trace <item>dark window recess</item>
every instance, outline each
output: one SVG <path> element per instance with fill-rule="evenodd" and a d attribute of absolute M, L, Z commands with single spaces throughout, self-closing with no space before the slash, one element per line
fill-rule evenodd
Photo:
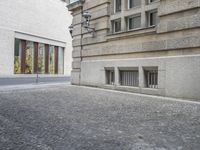
<path fill-rule="evenodd" d="M 141 4 L 141 0 L 129 0 L 129 8 L 133 8 L 134 7 L 142 5 Z"/>
<path fill-rule="evenodd" d="M 115 20 L 114 23 L 114 32 L 120 32 L 121 30 L 121 20 Z"/>
<path fill-rule="evenodd" d="M 149 3 L 155 2 L 157 0 L 149 0 Z"/>
<path fill-rule="evenodd" d="M 153 11 L 155 12 L 149 12 L 149 26 L 153 26 L 157 25 L 157 11 Z"/>
<path fill-rule="evenodd" d="M 120 82 L 122 86 L 138 86 L 139 84 L 139 74 L 137 70 L 129 70 L 131 71 L 127 70 L 123 70 L 125 71 L 120 71 Z"/>
<path fill-rule="evenodd" d="M 145 72 L 146 86 L 148 88 L 158 88 L 158 70 L 156 69 L 154 70 L 145 70 Z"/>
<path fill-rule="evenodd" d="M 132 17 L 128 18 L 129 28 L 129 30 L 134 29 L 140 28 L 141 26 L 141 16 L 136 16 L 138 17 Z"/>
<path fill-rule="evenodd" d="M 121 0 L 115 0 L 115 12 L 120 12 L 121 10 Z"/>
<path fill-rule="evenodd" d="M 106 84 L 113 85 L 114 85 L 115 79 L 115 77 L 114 70 L 106 70 Z"/>

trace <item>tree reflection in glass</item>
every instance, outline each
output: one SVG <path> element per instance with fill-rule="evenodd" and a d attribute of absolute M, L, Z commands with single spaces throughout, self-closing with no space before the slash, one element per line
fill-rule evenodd
<path fill-rule="evenodd" d="M 33 60 L 34 56 L 33 58 L 34 45 L 33 42 L 27 41 L 26 46 L 26 52 L 25 65 L 26 63 L 25 68 L 25 73 L 28 74 L 32 74 L 33 72 Z"/>
<path fill-rule="evenodd" d="M 49 46 L 49 72 L 50 74 L 54 74 L 55 72 L 55 60 L 54 55 L 55 47 L 53 46 Z"/>
<path fill-rule="evenodd" d="M 38 56 L 38 73 L 42 73 L 41 74 L 45 73 L 45 45 L 40 43 L 39 42 Z"/>

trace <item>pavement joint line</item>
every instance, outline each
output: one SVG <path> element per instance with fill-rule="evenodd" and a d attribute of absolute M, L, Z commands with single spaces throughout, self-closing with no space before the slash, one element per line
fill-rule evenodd
<path fill-rule="evenodd" d="M 196 104 L 200 105 L 200 100 L 196 99 L 182 99 L 180 98 L 166 97 L 154 95 L 151 95 L 138 93 L 134 93 L 126 91 L 123 91 L 108 89 L 96 87 L 85 86 L 71 85 L 72 86 L 86 88 L 90 89 L 94 89 L 103 91 L 107 91 L 107 92 L 109 91 L 114 93 L 118 93 L 132 95 L 143 97 L 149 98 L 153 98 L 161 100 L 173 101 L 185 103 Z"/>
<path fill-rule="evenodd" d="M 13 90 L 26 89 L 31 89 L 40 88 L 50 86 L 56 85 L 54 86 L 59 85 L 70 85 L 68 82 L 64 83 L 60 82 L 54 83 L 48 83 L 42 82 L 44 83 L 34 83 L 26 84 L 14 85 L 10 85 L 0 86 L 0 92 L 13 91 Z"/>

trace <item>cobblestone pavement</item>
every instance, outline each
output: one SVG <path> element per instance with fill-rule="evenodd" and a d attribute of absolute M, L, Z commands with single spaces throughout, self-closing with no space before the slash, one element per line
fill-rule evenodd
<path fill-rule="evenodd" d="M 150 97 L 132 94 L 82 87 L 59 85 L 42 88 L 0 92 L 0 149 L 3 150 L 200 150 L 200 104 L 168 100 L 163 100 L 162 98 Z"/>

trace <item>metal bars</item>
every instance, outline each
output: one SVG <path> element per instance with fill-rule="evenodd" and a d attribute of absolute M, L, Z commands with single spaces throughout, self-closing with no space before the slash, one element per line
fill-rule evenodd
<path fill-rule="evenodd" d="M 145 85 L 149 88 L 158 88 L 158 70 L 147 70 L 145 71 L 146 77 L 146 84 L 148 85 Z"/>
<path fill-rule="evenodd" d="M 113 85 L 114 85 L 115 79 L 115 78 L 114 75 L 115 77 L 114 70 L 106 70 L 106 84 Z"/>
<path fill-rule="evenodd" d="M 139 84 L 139 74 L 137 70 L 122 70 L 124 71 L 120 71 L 120 81 L 121 85 L 126 86 L 138 86 Z"/>

